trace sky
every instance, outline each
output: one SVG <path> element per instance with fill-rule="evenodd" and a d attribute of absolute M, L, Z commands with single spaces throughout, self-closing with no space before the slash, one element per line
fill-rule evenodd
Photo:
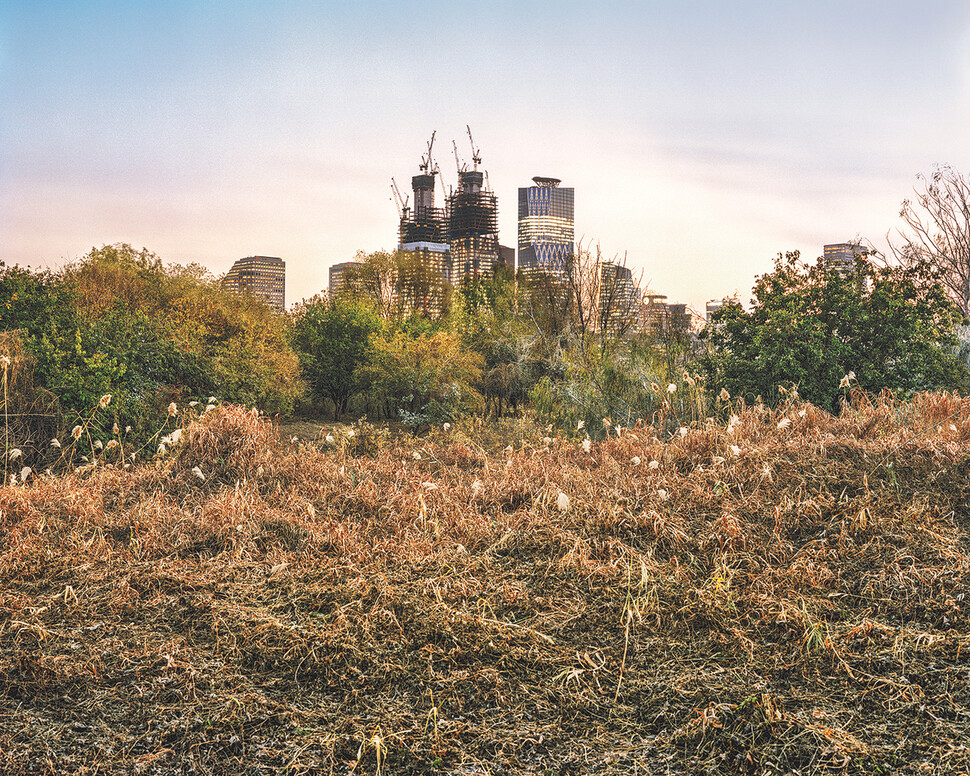
<path fill-rule="evenodd" d="M 406 191 L 434 130 L 434 155 L 449 186 L 458 182 L 453 141 L 463 161 L 470 161 L 469 125 L 499 207 L 500 243 L 515 247 L 517 192 L 536 176 L 556 177 L 575 190 L 577 240 L 625 263 L 654 291 L 703 312 L 705 301 L 736 293 L 747 302 L 756 276 L 770 271 L 776 254 L 796 249 L 813 261 L 825 243 L 862 239 L 885 251 L 902 202 L 939 163 L 970 174 L 970 4 L 963 0 L 698 0 L 467 2 L 167 0 L 0 0 L 0 261 L 54 269 L 82 258 L 92 247 L 121 242 L 148 248 L 168 263 L 200 263 L 218 276 L 245 255 L 281 256 L 287 263 L 287 304 L 326 289 L 329 266 L 366 252 L 395 248 L 398 216 L 390 178 Z"/>

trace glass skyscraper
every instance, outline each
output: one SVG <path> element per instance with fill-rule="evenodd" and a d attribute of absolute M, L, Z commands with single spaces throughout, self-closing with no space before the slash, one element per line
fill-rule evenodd
<path fill-rule="evenodd" d="M 537 270 L 564 275 L 573 255 L 575 235 L 574 220 L 574 188 L 560 188 L 560 180 L 555 178 L 533 177 L 535 186 L 518 189 L 518 269 Z"/>

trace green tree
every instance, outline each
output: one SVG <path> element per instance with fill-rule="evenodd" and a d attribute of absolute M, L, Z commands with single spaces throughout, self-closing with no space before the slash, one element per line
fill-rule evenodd
<path fill-rule="evenodd" d="M 954 354 L 954 325 L 959 315 L 932 268 L 922 261 L 907 267 L 877 267 L 863 257 L 849 273 L 828 269 L 820 259 L 813 267 L 800 262 L 797 251 L 776 258 L 774 271 L 757 278 L 750 312 L 737 305 L 728 305 L 716 312 L 704 333 L 710 348 L 702 360 L 713 395 L 722 387 L 732 395 L 752 400 L 758 396 L 771 403 L 779 397 L 778 386 L 797 385 L 800 395 L 819 406 L 837 411 L 842 377 L 853 371 L 860 387 L 875 392 L 888 388 L 902 395 L 925 389 L 965 386 L 968 374 Z"/>
<path fill-rule="evenodd" d="M 372 338 L 381 326 L 380 320 L 372 305 L 364 301 L 347 296 L 328 299 L 316 297 L 304 302 L 296 314 L 291 333 L 291 341 L 298 355 L 303 376 L 313 397 L 320 400 L 330 400 L 334 406 L 334 420 L 347 411 L 349 401 L 363 386 L 362 370 L 369 362 L 372 351 Z"/>
<path fill-rule="evenodd" d="M 474 386 L 481 380 L 483 361 L 478 353 L 464 349 L 456 335 L 446 331 L 439 331 L 411 336 L 403 330 L 392 330 L 385 336 L 375 338 L 373 360 L 367 371 L 374 393 L 383 399 L 389 415 L 395 411 L 408 422 L 416 425 L 454 418 L 456 414 L 481 406 L 481 399 Z"/>

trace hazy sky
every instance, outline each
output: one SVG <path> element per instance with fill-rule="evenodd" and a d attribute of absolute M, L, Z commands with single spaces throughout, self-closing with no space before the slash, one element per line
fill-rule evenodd
<path fill-rule="evenodd" d="M 34 266 L 60 266 L 105 243 L 126 242 L 155 251 L 165 262 L 198 262 L 220 275 L 238 258 L 259 253 L 287 260 L 287 304 L 326 288 L 328 267 L 364 251 L 394 248 L 397 220 L 389 179 L 406 190 L 433 129 L 437 131 L 435 154 L 449 184 L 457 180 L 452 139 L 466 161 L 471 156 L 465 126 L 470 125 L 499 204 L 501 243 L 515 247 L 517 190 L 537 175 L 556 177 L 576 190 L 577 236 L 627 260 L 655 290 L 694 307 L 737 290 L 747 301 L 755 275 L 769 270 L 775 253 L 795 249 L 814 259 L 825 244 L 861 236 L 881 248 L 919 174 L 945 162 L 970 174 L 970 5 L 964 0 L 763 0 L 726 0 L 397 2 L 202 1 L 0 0 L 0 260 Z"/>

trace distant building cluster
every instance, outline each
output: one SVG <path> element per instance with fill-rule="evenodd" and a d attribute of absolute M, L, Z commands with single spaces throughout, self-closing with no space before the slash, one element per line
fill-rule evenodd
<path fill-rule="evenodd" d="M 498 199 L 489 186 L 487 172 L 480 168 L 481 158 L 470 132 L 472 168 L 460 160 L 456 146 L 457 188 L 447 188 L 432 156 L 434 133 L 411 181 L 411 194 L 403 195 L 393 179 L 391 184 L 399 215 L 397 249 L 408 257 L 396 271 L 393 293 L 398 302 L 431 316 L 440 312 L 442 295 L 415 293 L 415 289 L 434 289 L 435 283 L 456 285 L 466 280 L 491 277 L 501 265 L 521 279 L 542 278 L 549 282 L 546 287 L 570 294 L 569 281 L 577 260 L 575 236 L 575 191 L 554 177 L 533 177 L 533 185 L 518 188 L 518 257 L 515 249 L 500 244 L 498 229 Z M 595 328 L 627 333 L 688 330 L 692 320 L 684 305 L 668 305 L 662 294 L 643 294 L 629 268 L 615 261 L 599 262 L 593 290 L 584 290 L 591 297 L 583 301 L 596 311 Z M 332 295 L 378 291 L 363 277 L 361 262 L 349 261 L 330 266 L 328 292 Z M 444 207 L 436 205 L 436 188 L 441 183 Z M 412 298 L 402 299 L 407 291 Z"/>
<path fill-rule="evenodd" d="M 592 286 L 575 287 L 579 259 L 575 238 L 575 190 L 553 177 L 534 176 L 533 185 L 518 188 L 518 250 L 499 244 L 498 203 L 469 129 L 471 168 L 461 160 L 455 145 L 458 180 L 456 188 L 446 188 L 438 166 L 433 159 L 434 132 L 411 180 L 411 194 L 403 196 L 392 178 L 392 187 L 398 210 L 398 262 L 381 276 L 367 277 L 360 261 L 346 261 L 329 267 L 329 295 L 366 293 L 381 299 L 385 308 L 409 309 L 434 317 L 442 312 L 448 289 L 466 280 L 491 277 L 498 267 L 504 267 L 520 279 L 543 279 L 550 292 L 583 297 L 582 302 L 595 316 L 594 329 L 619 334 L 648 334 L 658 337 L 690 331 L 694 321 L 685 304 L 670 304 L 665 295 L 639 287 L 630 268 L 618 261 L 596 261 Z M 223 287 L 242 292 L 249 292 L 279 311 L 285 310 L 285 262 L 279 257 L 252 256 L 237 260 L 222 280 Z M 839 272 L 851 272 L 858 257 L 868 255 L 869 250 L 857 242 L 825 244 L 823 258 L 826 267 Z M 715 311 L 727 304 L 740 304 L 736 296 L 708 301 L 705 312 L 707 323 Z M 443 207 L 435 204 L 438 182 L 443 189 Z"/>

